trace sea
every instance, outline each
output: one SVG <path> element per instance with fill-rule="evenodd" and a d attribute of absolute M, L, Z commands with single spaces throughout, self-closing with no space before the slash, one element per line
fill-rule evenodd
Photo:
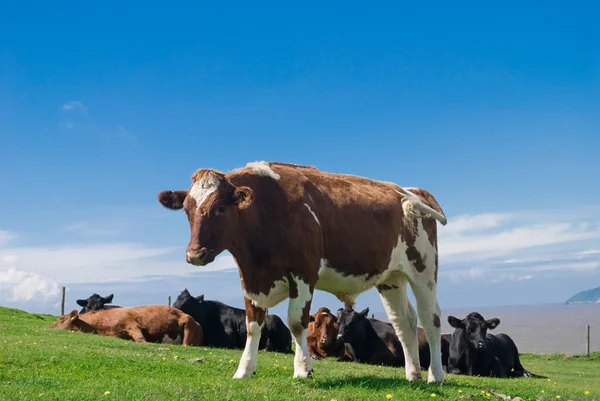
<path fill-rule="evenodd" d="M 570 305 L 556 304 L 467 308 L 447 308 L 442 310 L 442 333 L 451 333 L 455 330 L 450 327 L 447 321 L 447 316 L 452 315 L 458 318 L 463 318 L 471 312 L 477 312 L 487 319 L 498 317 L 501 322 L 499 326 L 489 333 L 504 333 L 509 335 L 515 342 L 520 353 L 550 354 L 554 353 L 575 354 L 584 354 L 586 350 L 586 326 L 590 325 L 590 352 L 600 351 L 600 303 L 594 304 L 574 304 Z M 374 312 L 375 318 L 385 321 L 389 321 L 385 312 Z"/>

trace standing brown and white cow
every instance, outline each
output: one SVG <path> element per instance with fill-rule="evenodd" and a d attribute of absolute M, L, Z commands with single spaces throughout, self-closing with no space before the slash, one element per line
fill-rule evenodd
<path fill-rule="evenodd" d="M 247 342 L 234 378 L 251 377 L 256 370 L 258 346 L 266 308 L 270 308 L 289 298 L 288 323 L 296 342 L 294 377 L 310 377 L 312 369 L 306 338 L 312 297 L 315 288 L 331 293 L 350 307 L 359 294 L 374 287 L 378 289 L 385 309 L 402 345 L 406 360 L 406 378 L 411 381 L 421 379 L 417 337 L 417 315 L 407 296 L 407 281 L 411 286 L 417 301 L 418 313 L 431 348 L 431 357 L 428 382 L 444 381 L 440 352 L 440 311 L 436 294 L 438 260 L 436 219 L 446 225 L 446 218 L 438 203 L 428 191 L 421 189 L 404 189 L 397 185 L 356 176 L 329 173 L 310 167 L 281 163 L 255 162 L 226 174 L 212 169 L 200 169 L 191 176 L 192 184 L 188 190 L 164 191 L 158 195 L 159 203 L 170 209 L 184 209 L 190 224 L 191 237 L 186 254 L 186 262 L 198 266 L 209 264 L 224 250 L 228 250 L 237 262 L 245 300 L 247 324 Z"/>

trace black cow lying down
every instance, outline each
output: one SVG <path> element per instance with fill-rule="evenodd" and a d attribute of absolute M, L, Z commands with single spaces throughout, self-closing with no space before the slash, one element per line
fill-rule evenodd
<path fill-rule="evenodd" d="M 357 312 L 348 307 L 338 309 L 338 320 L 339 328 L 338 341 L 346 344 L 346 350 L 352 360 L 361 363 L 391 366 L 405 366 L 405 359 L 402 346 L 391 323 L 385 322 L 372 318 L 367 318 L 369 307 L 361 312 Z M 419 358 L 422 370 L 429 369 L 430 355 L 429 345 L 422 328 L 418 328 L 418 342 Z M 441 354 L 443 370 L 447 368 L 450 340 L 450 336 L 442 333 L 441 340 Z"/>
<path fill-rule="evenodd" d="M 173 306 L 195 319 L 203 328 L 204 345 L 211 347 L 244 349 L 247 335 L 246 326 L 246 313 L 244 309 L 232 307 L 217 301 L 204 300 L 204 295 L 193 297 L 185 288 L 178 297 Z M 278 315 L 266 314 L 258 348 L 273 352 L 292 353 L 291 344 L 292 339 L 290 331 Z"/>
<path fill-rule="evenodd" d="M 79 313 L 82 314 L 91 311 L 116 308 L 120 308 L 120 306 L 114 305 L 105 305 L 112 302 L 114 294 L 110 294 L 110 295 L 106 297 L 102 297 L 98 294 L 94 293 L 93 295 L 86 299 L 79 299 L 76 301 L 79 306 L 83 306 Z"/>
<path fill-rule="evenodd" d="M 476 376 L 484 376 L 504 378 L 511 377 L 533 377 L 546 378 L 543 376 L 536 375 L 524 369 L 519 358 L 519 353 L 515 343 L 508 335 L 502 333 L 495 335 L 487 333 L 488 329 L 493 330 L 500 324 L 500 320 L 496 318 L 486 320 L 478 312 L 471 312 L 465 319 L 461 320 L 453 316 L 448 316 L 448 322 L 455 330 L 452 336 L 448 365 L 448 373 Z"/>

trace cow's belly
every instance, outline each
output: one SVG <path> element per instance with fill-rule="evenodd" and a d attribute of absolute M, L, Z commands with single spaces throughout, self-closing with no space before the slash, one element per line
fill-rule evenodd
<path fill-rule="evenodd" d="M 320 265 L 317 284 L 314 288 L 334 294 L 341 300 L 348 298 L 354 298 L 361 293 L 370 289 L 380 283 L 385 282 L 391 273 L 398 269 L 390 268 L 390 267 L 381 273 L 373 275 L 369 274 L 359 275 L 347 275 L 336 270 L 330 265 L 327 260 L 322 259 Z"/>
<path fill-rule="evenodd" d="M 253 305 L 262 308 L 270 308 L 280 303 L 289 297 L 289 287 L 288 280 L 285 278 L 280 280 L 276 280 L 270 290 L 267 294 L 261 293 L 257 294 L 250 292 L 244 290 L 245 297 L 251 300 Z"/>

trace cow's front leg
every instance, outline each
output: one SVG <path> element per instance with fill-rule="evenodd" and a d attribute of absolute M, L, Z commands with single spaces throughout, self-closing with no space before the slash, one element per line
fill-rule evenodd
<path fill-rule="evenodd" d="M 312 364 L 307 345 L 307 336 L 311 302 L 313 289 L 307 283 L 300 279 L 294 277 L 294 284 L 290 284 L 290 294 L 288 312 L 288 324 L 296 342 L 294 364 L 294 378 L 307 378 L 312 376 Z"/>
<path fill-rule="evenodd" d="M 258 350 L 261 334 L 261 330 L 264 323 L 265 313 L 264 309 L 254 306 L 250 300 L 245 297 L 246 317 L 246 324 L 247 334 L 245 347 L 236 372 L 233 377 L 236 378 L 250 378 L 256 370 L 257 362 Z"/>

